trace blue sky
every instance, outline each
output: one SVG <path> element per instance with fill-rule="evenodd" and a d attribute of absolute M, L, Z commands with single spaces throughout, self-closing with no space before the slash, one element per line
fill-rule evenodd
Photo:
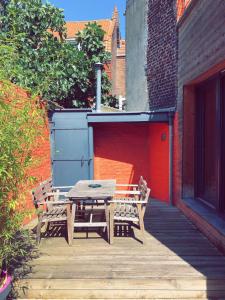
<path fill-rule="evenodd" d="M 51 3 L 57 7 L 64 9 L 65 17 L 67 21 L 76 21 L 85 20 L 100 19 L 111 18 L 114 6 L 117 5 L 120 15 L 120 26 L 122 37 L 125 37 L 125 18 L 123 15 L 125 11 L 126 4 L 126 0 L 47 0 Z"/>

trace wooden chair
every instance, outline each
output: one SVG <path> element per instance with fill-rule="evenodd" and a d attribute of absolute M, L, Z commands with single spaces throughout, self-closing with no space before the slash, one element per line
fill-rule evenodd
<path fill-rule="evenodd" d="M 116 187 L 122 188 L 121 187 L 129 189 L 136 190 L 140 189 L 140 186 L 145 182 L 146 182 L 143 177 L 144 176 L 140 176 L 140 178 L 138 184 L 116 184 Z"/>
<path fill-rule="evenodd" d="M 114 222 L 138 223 L 140 229 L 142 233 L 143 239 L 143 244 L 145 239 L 144 232 L 145 232 L 144 223 L 144 216 L 147 204 L 149 200 L 150 192 L 151 190 L 147 187 L 147 183 L 142 178 L 137 190 L 127 191 L 119 191 L 121 190 L 116 191 L 116 195 L 129 195 L 129 197 L 118 198 L 116 197 L 110 201 L 110 243 L 113 244 L 114 228 Z"/>
<path fill-rule="evenodd" d="M 70 246 L 72 243 L 72 238 L 73 232 L 71 232 L 73 227 L 71 222 L 73 222 L 71 208 L 73 203 L 66 198 L 68 192 L 61 192 L 59 187 L 52 187 L 52 182 L 51 178 L 43 182 L 32 191 L 32 196 L 34 205 L 37 210 L 38 216 L 37 235 L 36 240 L 39 245 L 41 238 L 41 227 L 44 222 L 47 230 L 50 222 L 66 221 L 67 225 L 68 242 Z M 72 187 L 60 187 L 62 189 L 67 189 Z"/>

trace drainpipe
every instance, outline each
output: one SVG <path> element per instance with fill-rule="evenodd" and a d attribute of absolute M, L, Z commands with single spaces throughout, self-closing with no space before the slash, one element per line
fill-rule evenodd
<path fill-rule="evenodd" d="M 173 123 L 174 118 L 174 114 L 171 112 L 169 112 L 169 201 L 170 205 L 173 205 L 173 147 L 174 129 L 174 121 Z"/>
<path fill-rule="evenodd" d="M 102 72 L 103 64 L 101 63 L 96 63 L 95 66 L 97 82 L 96 85 L 96 110 L 97 112 L 101 112 L 101 86 Z"/>

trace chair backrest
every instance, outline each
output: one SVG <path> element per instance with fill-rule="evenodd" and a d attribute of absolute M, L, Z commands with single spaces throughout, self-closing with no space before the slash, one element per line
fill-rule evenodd
<path fill-rule="evenodd" d="M 34 205 L 37 209 L 39 203 L 43 202 L 44 201 L 48 198 L 47 193 L 52 191 L 52 179 L 50 178 L 46 180 L 45 181 L 40 183 L 36 188 L 32 190 L 32 197 Z"/>
<path fill-rule="evenodd" d="M 143 179 L 141 186 L 140 184 L 139 190 L 141 194 L 140 195 L 140 200 L 145 202 L 146 204 L 149 200 L 150 194 L 151 191 L 149 187 L 148 189 L 147 182 L 144 180 Z"/>
<path fill-rule="evenodd" d="M 140 190 L 141 186 L 144 182 L 146 182 L 143 177 L 144 176 L 140 176 L 140 178 L 138 184 L 138 190 Z"/>
<path fill-rule="evenodd" d="M 53 186 L 52 179 L 51 177 L 46 180 L 40 183 L 40 186 L 44 186 L 45 189 L 49 191 L 51 191 Z"/>

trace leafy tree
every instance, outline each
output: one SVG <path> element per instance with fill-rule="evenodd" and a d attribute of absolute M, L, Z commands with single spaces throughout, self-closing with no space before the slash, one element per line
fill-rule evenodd
<path fill-rule="evenodd" d="M 65 31 L 64 27 L 65 23 L 62 11 L 49 4 L 42 4 L 42 0 L 11 0 L 6 7 L 6 12 L 2 19 L 2 28 L 1 39 L 3 45 L 9 46 L 9 43 L 13 44 L 18 55 L 17 64 L 20 68 L 19 74 L 12 73 L 9 79 L 13 82 L 29 88 L 41 96 L 51 100 L 67 97 L 68 91 L 73 84 L 68 79 L 68 73 L 71 73 L 70 68 L 64 68 L 68 60 L 72 61 L 73 65 L 77 65 L 78 54 L 71 46 L 64 42 L 65 36 Z M 54 37 L 52 32 L 58 32 L 60 39 Z"/>
<path fill-rule="evenodd" d="M 9 66 L 7 73 L 9 79 L 14 83 L 30 89 L 41 97 L 51 102 L 56 102 L 65 107 L 73 107 L 75 102 L 79 106 L 89 106 L 94 101 L 95 95 L 95 81 L 94 63 L 99 62 L 106 63 L 109 58 L 109 54 L 105 50 L 103 41 L 104 35 L 104 31 L 96 23 L 88 24 L 84 30 L 77 35 L 77 40 L 76 45 L 69 44 L 66 40 L 65 23 L 63 11 L 49 4 L 43 4 L 41 0 L 10 0 L 4 7 L 5 13 L 1 15 L 0 20 L 2 28 L 0 35 L 0 43 L 4 47 L 6 52 L 10 49 L 12 56 L 12 48 L 15 55 L 13 61 L 13 66 L 17 65 L 17 73 L 14 67 Z M 103 95 L 103 99 L 106 101 L 111 88 L 107 75 L 103 71 L 103 83 L 102 87 Z"/>
<path fill-rule="evenodd" d="M 6 5 L 7 5 L 9 0 L 0 0 L 0 14 L 4 15 L 3 14 L 5 13 Z"/>
<path fill-rule="evenodd" d="M 105 33 L 99 25 L 95 22 L 93 23 L 88 23 L 82 31 L 77 34 L 76 39 L 75 45 L 83 54 L 84 59 L 86 63 L 84 71 L 86 72 L 86 77 L 87 79 L 85 87 L 86 88 L 80 89 L 78 85 L 75 85 L 74 94 L 75 99 L 79 101 L 77 102 L 82 104 L 79 105 L 85 105 L 85 103 L 81 100 L 86 99 L 90 101 L 90 103 L 95 99 L 96 89 L 96 78 L 94 64 L 100 62 L 103 64 L 107 64 L 111 58 L 111 54 L 105 50 L 104 41 L 104 35 Z M 111 84 L 106 73 L 103 68 L 102 77 L 102 90 L 103 102 L 107 102 L 107 99 L 111 89 Z"/>

